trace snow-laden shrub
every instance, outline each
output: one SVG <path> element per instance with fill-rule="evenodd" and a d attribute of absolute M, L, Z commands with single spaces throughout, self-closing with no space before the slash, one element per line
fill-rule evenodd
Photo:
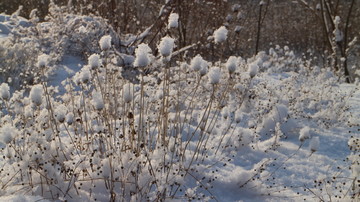
<path fill-rule="evenodd" d="M 105 35 L 111 36 L 113 44 L 118 48 L 120 44 L 120 40 L 118 36 L 103 18 L 92 16 L 84 16 L 72 14 L 67 11 L 66 7 L 60 7 L 50 2 L 49 9 L 49 13 L 45 22 L 29 21 L 16 16 L 11 19 L 11 23 L 17 25 L 12 27 L 11 31 L 7 37 L 3 38 L 0 44 L 0 56 L 2 59 L 0 62 L 0 81 L 7 81 L 17 88 L 20 86 L 25 87 L 29 84 L 37 83 L 38 77 L 41 71 L 33 66 L 38 62 L 37 57 L 44 53 L 49 55 L 49 59 L 46 63 L 50 67 L 47 74 L 51 74 L 53 68 L 53 64 L 61 60 L 65 54 L 70 54 L 85 57 L 95 52 L 100 52 L 100 48 L 99 39 Z M 106 40 L 106 45 L 108 46 L 109 40 Z"/>
<path fill-rule="evenodd" d="M 123 76 L 124 69 L 112 62 L 113 52 L 111 47 L 104 53 L 91 55 L 79 73 L 63 82 L 66 92 L 55 100 L 51 88 L 47 86 L 45 81 L 32 87 L 29 95 L 25 95 L 21 92 L 15 92 L 3 107 L 3 113 L 0 118 L 2 128 L 0 134 L 5 158 L 2 162 L 3 170 L 0 182 L 4 193 L 12 193 L 21 186 L 22 193 L 31 193 L 52 199 L 85 200 L 94 200 L 105 201 L 120 198 L 131 200 L 195 199 L 208 200 L 215 196 L 211 187 L 226 186 L 230 189 L 245 190 L 239 193 L 255 193 L 250 187 L 260 187 L 256 194 L 266 194 L 265 184 L 261 180 L 262 173 L 272 161 L 254 161 L 248 170 L 239 168 L 230 179 L 224 178 L 227 168 L 234 166 L 233 161 L 246 155 L 264 150 L 276 150 L 288 137 L 299 141 L 299 147 L 310 137 L 310 151 L 315 153 L 322 139 L 310 136 L 310 129 L 301 127 L 301 120 L 305 117 L 326 121 L 323 127 L 329 126 L 342 118 L 342 101 L 346 96 L 332 96 L 335 89 L 335 76 L 324 70 L 302 66 L 296 71 L 287 71 L 287 65 L 283 65 L 283 71 L 276 65 L 263 65 L 276 57 L 265 53 L 248 60 L 240 62 L 240 58 L 233 57 L 225 63 L 208 63 L 199 56 L 194 57 L 188 65 L 178 60 L 178 65 L 165 68 L 161 58 L 148 58 L 150 49 L 142 43 L 135 52 L 135 62 L 158 70 L 145 75 L 142 71 L 136 78 L 142 83 L 133 82 Z M 248 72 L 249 65 L 258 65 L 257 73 L 252 76 Z M 331 86 L 334 90 L 320 91 Z M 8 95 L 6 87 L 2 87 L 4 94 Z M 267 72 L 281 72 L 274 76 Z M 221 170 L 220 173 L 211 173 L 215 170 Z M 328 121 L 328 115 L 335 118 Z M 209 67 L 209 71 L 200 72 Z M 301 77 L 305 73 L 309 77 Z M 257 149 L 258 145 L 264 145 Z"/>
<path fill-rule="evenodd" d="M 48 22 L 35 25 L 41 34 L 39 38 L 29 38 L 30 44 L 36 44 L 32 50 L 41 56 L 31 59 L 29 68 L 37 68 L 35 85 L 29 86 L 30 92 L 16 91 L 10 96 L 7 84 L 1 84 L 0 92 L 2 97 L 0 119 L 1 160 L 0 183 L 2 196 L 14 193 L 39 195 L 50 200 L 112 201 L 121 200 L 127 201 L 202 200 L 219 200 L 216 188 L 227 191 L 239 199 L 244 194 L 254 195 L 268 195 L 272 189 L 267 186 L 268 167 L 277 160 L 268 158 L 260 159 L 252 158 L 258 154 L 276 150 L 290 138 L 298 141 L 300 150 L 309 137 L 309 152 L 315 153 L 322 141 L 318 136 L 310 137 L 310 130 L 302 125 L 307 119 L 315 119 L 321 128 L 325 129 L 346 120 L 346 100 L 349 95 L 336 95 L 337 77 L 328 70 L 311 66 L 310 62 L 298 58 L 287 48 L 270 49 L 269 53 L 261 52 L 246 61 L 239 57 L 230 56 L 227 62 L 207 62 L 200 55 L 176 61 L 177 57 L 168 57 L 176 52 L 176 40 L 167 36 L 157 43 L 160 55 L 153 57 L 151 48 L 146 43 L 136 44 L 136 40 L 130 40 L 137 48 L 129 47 L 127 55 L 115 49 L 120 41 L 101 18 L 61 14 L 63 9 L 52 4 L 50 8 L 51 15 Z M 87 62 L 74 76 L 63 81 L 65 93 L 55 96 L 56 89 L 48 86 L 45 78 L 53 62 L 47 59 L 57 60 L 65 53 L 89 55 Z M 221 43 L 227 39 L 227 29 L 222 27 L 214 33 L 215 43 Z M 19 41 L 33 33 L 24 27 L 25 35 L 18 35 Z M 240 168 L 235 165 L 240 160 L 247 165 Z M 145 72 L 146 68 L 156 71 Z"/>

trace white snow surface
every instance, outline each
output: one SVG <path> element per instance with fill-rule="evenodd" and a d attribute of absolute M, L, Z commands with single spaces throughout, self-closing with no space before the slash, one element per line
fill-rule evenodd
<path fill-rule="evenodd" d="M 17 202 L 31 202 L 38 201 L 45 202 L 49 202 L 51 201 L 43 198 L 44 197 L 38 196 L 22 195 L 7 195 L 9 196 L 4 196 L 0 197 L 1 202 L 2 201 Z"/>
<path fill-rule="evenodd" d="M 305 199 L 309 201 L 316 201 L 318 197 L 306 189 L 314 186 L 314 180 L 320 181 L 330 179 L 334 176 L 340 176 L 338 172 L 338 167 L 343 168 L 345 174 L 349 172 L 345 168 L 349 165 L 344 161 L 350 153 L 347 144 L 350 137 L 355 134 L 359 127 L 347 128 L 341 126 L 327 129 L 321 128 L 317 128 L 318 123 L 308 120 L 303 120 L 297 124 L 315 131 L 317 137 L 313 137 L 311 142 L 305 140 L 303 146 L 299 147 L 301 143 L 298 136 L 290 136 L 286 139 L 281 141 L 277 150 L 273 151 L 267 149 L 270 142 L 265 141 L 260 144 L 249 147 L 243 147 L 236 152 L 235 157 L 225 165 L 218 159 L 212 159 L 214 162 L 212 169 L 213 172 L 202 173 L 206 179 L 216 179 L 210 192 L 215 196 L 218 201 L 301 201 Z M 358 91 L 348 102 L 351 107 L 349 111 L 352 115 L 353 119 L 348 121 L 358 125 L 360 116 L 360 92 Z M 42 197 L 25 195 L 0 196 L 0 201 L 29 201 L 40 200 Z M 264 172 L 258 176 L 262 183 L 256 182 L 252 183 L 252 178 L 257 174 L 256 165 L 259 165 L 271 162 Z M 275 84 L 279 84 L 285 75 L 263 75 L 261 79 Z M 220 68 L 211 68 L 209 74 L 210 83 L 217 83 L 220 77 Z M 238 132 L 242 134 L 242 143 L 252 142 L 253 136 L 246 128 L 242 128 Z M 40 102 L 40 93 L 43 86 L 35 86 L 30 94 L 30 96 L 34 102 Z M 101 109 L 104 107 L 101 99 L 97 99 L 102 95 L 98 94 L 93 94 L 94 99 L 93 102 L 95 108 Z M 123 91 L 125 100 L 129 102 L 133 99 L 129 89 L 130 85 L 125 85 Z M 272 120 L 276 119 L 279 120 L 286 116 L 286 109 L 281 109 L 281 113 L 274 112 Z M 339 90 L 345 93 L 356 87 L 350 84 L 339 86 Z M 305 137 L 309 136 L 309 131 L 299 128 L 293 128 L 293 130 L 297 130 Z M 62 117 L 65 109 L 61 107 L 55 111 Z M 79 60 L 74 60 L 70 57 L 66 57 L 68 61 L 73 61 L 74 65 L 69 66 L 77 66 Z M 58 81 L 69 75 L 62 74 L 58 74 Z M 237 117 L 237 123 L 247 118 L 245 117 Z M 1 137 L 7 139 L 5 141 L 9 141 L 8 137 Z M 63 64 L 69 64 L 66 60 Z M 312 155 L 312 150 L 316 150 Z M 191 194 L 191 189 L 187 191 Z M 203 63 L 199 62 L 200 67 Z"/>

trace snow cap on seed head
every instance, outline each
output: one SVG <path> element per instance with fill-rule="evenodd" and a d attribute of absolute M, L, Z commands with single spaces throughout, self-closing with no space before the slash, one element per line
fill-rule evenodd
<path fill-rule="evenodd" d="M 126 103 L 130 103 L 133 99 L 133 85 L 130 83 L 128 83 L 124 85 L 123 88 L 123 98 Z"/>
<path fill-rule="evenodd" d="M 213 67 L 215 68 L 211 68 L 208 74 L 209 79 L 209 83 L 212 84 L 218 84 L 220 81 L 221 75 L 221 71 L 219 67 Z"/>
<path fill-rule="evenodd" d="M 101 110 L 105 107 L 104 102 L 102 98 L 102 97 L 101 93 L 97 91 L 93 91 L 92 96 L 92 101 L 91 101 L 95 109 L 100 111 Z"/>
<path fill-rule="evenodd" d="M 208 65 L 204 66 L 200 69 L 199 74 L 200 72 L 200 76 L 203 76 L 207 74 L 208 72 L 208 66 L 206 66 Z"/>
<path fill-rule="evenodd" d="M 176 28 L 178 27 L 178 23 L 179 15 L 176 13 L 171 13 L 168 20 L 168 29 L 172 28 Z"/>
<path fill-rule="evenodd" d="M 31 100 L 34 104 L 38 106 L 42 104 L 43 88 L 41 84 L 36 84 L 38 85 L 34 85 L 31 90 L 29 95 Z"/>
<path fill-rule="evenodd" d="M 107 50 L 111 48 L 111 39 L 112 39 L 110 35 L 106 35 L 104 36 L 100 39 L 99 44 L 102 51 Z"/>
<path fill-rule="evenodd" d="M 159 43 L 158 48 L 160 52 L 160 53 L 163 57 L 167 57 L 171 55 L 174 47 L 174 39 L 170 37 L 166 36 L 162 38 L 160 44 Z"/>
<path fill-rule="evenodd" d="M 311 138 L 310 144 L 310 148 L 311 152 L 316 152 L 318 149 L 320 145 L 320 141 L 319 137 L 315 137 Z"/>
<path fill-rule="evenodd" d="M 88 63 L 92 69 L 100 67 L 100 58 L 98 54 L 92 54 L 88 59 Z"/>
<path fill-rule="evenodd" d="M 42 54 L 40 55 L 39 55 L 37 59 L 38 59 L 37 64 L 37 65 L 39 68 L 43 68 L 47 66 L 45 65 L 48 65 L 49 56 L 46 54 Z"/>
<path fill-rule="evenodd" d="M 226 63 L 226 67 L 227 67 L 229 73 L 231 74 L 235 72 L 238 64 L 238 60 L 237 57 L 233 56 L 230 56 Z"/>
<path fill-rule="evenodd" d="M 300 142 L 304 142 L 305 140 L 310 138 L 311 136 L 311 132 L 309 127 L 307 126 L 303 128 L 300 130 L 299 138 Z"/>
<path fill-rule="evenodd" d="M 11 142 L 18 132 L 16 128 L 11 125 L 10 123 L 7 123 L 3 125 L 0 129 L 0 142 L 7 144 Z"/>
<path fill-rule="evenodd" d="M 150 57 L 151 55 L 151 49 L 147 44 L 141 43 L 143 44 L 139 44 L 135 51 L 135 57 L 134 66 L 137 67 L 145 67 L 149 65 L 151 61 Z"/>
<path fill-rule="evenodd" d="M 201 56 L 199 53 L 198 55 L 197 55 L 192 59 L 190 64 L 191 68 L 195 71 L 200 71 L 202 68 L 207 67 L 208 64 L 207 63 Z"/>
<path fill-rule="evenodd" d="M 61 123 L 65 121 L 66 116 L 67 112 L 67 107 L 63 104 L 59 104 L 61 105 L 56 106 L 55 111 L 55 115 L 57 120 Z"/>
<path fill-rule="evenodd" d="M 8 84 L 6 83 L 2 83 L 0 86 L 0 98 L 4 100 L 9 100 L 10 98 L 10 89 Z"/>
<path fill-rule="evenodd" d="M 213 38 L 214 36 L 214 40 L 216 44 L 219 43 L 224 42 L 227 38 L 228 31 L 225 26 L 221 26 L 221 27 L 214 31 Z"/>
<path fill-rule="evenodd" d="M 249 64 L 248 68 L 249 74 L 251 78 L 255 77 L 258 72 L 259 68 L 258 64 L 256 62 L 252 62 L 254 63 Z"/>

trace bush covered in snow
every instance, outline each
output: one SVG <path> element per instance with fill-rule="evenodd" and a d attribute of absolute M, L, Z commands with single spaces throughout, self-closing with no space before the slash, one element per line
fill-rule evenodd
<path fill-rule="evenodd" d="M 348 159 L 352 170 L 340 170 L 330 166 L 324 170 L 319 169 L 311 173 L 293 166 L 288 168 L 284 165 L 298 154 L 312 162 L 316 166 L 318 162 L 309 158 L 314 156 L 324 162 L 335 162 L 315 156 L 324 143 L 321 135 L 329 132 L 331 128 L 344 126 L 351 117 L 347 111 L 349 106 L 347 102 L 357 89 L 341 94 L 338 79 L 330 70 L 319 68 L 306 59 L 297 57 L 287 48 L 276 47 L 247 59 L 237 56 L 231 56 L 225 61 L 206 62 L 200 55 L 188 56 L 185 49 L 177 49 L 175 38 L 164 37 L 158 41 L 158 52 L 140 41 L 132 40 L 128 48 L 117 47 L 119 36 L 113 36 L 110 28 L 98 18 L 86 16 L 62 15 L 54 11 L 61 8 L 52 6 L 54 16 L 48 22 L 35 25 L 39 30 L 51 32 L 59 40 L 47 39 L 48 43 L 39 43 L 46 38 L 28 39 L 40 48 L 29 48 L 41 56 L 31 60 L 29 68 L 38 68 L 37 77 L 29 87 L 29 92 L 24 89 L 10 93 L 8 83 L 0 84 L 0 153 L 3 158 L 0 162 L 0 195 L 29 194 L 51 200 L 72 201 L 109 201 L 218 200 L 228 200 L 271 196 L 289 199 L 303 196 L 311 199 L 330 200 L 339 196 L 351 200 L 359 195 L 358 139 L 352 138 L 348 143 L 352 152 Z M 46 80 L 48 67 L 65 52 L 67 45 L 72 45 L 74 51 L 85 51 L 89 56 L 79 72 L 63 81 L 64 92 L 59 94 L 56 88 L 48 85 Z M 224 26 L 214 33 L 215 42 L 220 43 L 227 39 L 227 31 Z M 314 177 L 316 188 L 298 178 L 302 174 L 308 174 Z M 277 172 L 289 168 L 290 178 L 277 181 Z M 18 65 L 6 58 L 7 64 L 16 69 Z M 323 185 L 327 189 L 333 189 L 331 193 L 323 192 Z M 22 40 L 32 32 L 27 32 L 18 39 Z M 85 31 L 93 26 L 96 33 Z M 81 45 L 91 45 L 88 50 Z M 171 27 L 175 27 L 175 22 L 171 21 Z M 337 175 L 327 176 L 328 172 Z M 288 150 L 296 152 L 289 155 Z"/>
<path fill-rule="evenodd" d="M 30 85 L 37 82 L 37 78 L 40 74 L 40 70 L 35 65 L 38 61 L 36 56 L 44 53 L 49 55 L 49 59 L 48 63 L 52 68 L 46 69 L 48 75 L 55 69 L 52 67 L 55 62 L 61 61 L 64 54 L 70 54 L 85 57 L 92 53 L 100 51 L 99 39 L 103 36 L 107 34 L 112 37 L 112 41 L 115 46 L 119 47 L 120 41 L 118 36 L 106 22 L 105 19 L 93 16 L 82 16 L 69 13 L 66 7 L 60 7 L 53 3 L 49 4 L 49 14 L 46 22 L 39 22 L 33 19 L 37 18 L 35 11 L 31 19 L 27 20 L 17 16 L 10 18 L 9 24 L 13 27 L 8 37 L 4 38 L 0 44 L 0 56 L 2 59 L 0 62 L 0 81 L 6 81 L 11 83 L 14 87 Z"/>
<path fill-rule="evenodd" d="M 267 194 L 263 171 L 275 160 L 254 161 L 248 170 L 244 169 L 232 174 L 233 180 L 228 181 L 223 178 L 227 169 L 234 167 L 239 156 L 262 151 L 275 150 L 287 139 L 300 139 L 299 145 L 310 139 L 310 150 L 315 153 L 320 143 L 319 137 L 312 137 L 308 129 L 302 128 L 301 121 L 305 116 L 320 120 L 324 127 L 336 124 L 343 118 L 344 105 L 342 101 L 347 96 L 333 96 L 332 90 L 320 91 L 318 89 L 336 89 L 336 77 L 327 71 L 300 65 L 298 72 L 288 71 L 272 75 L 271 72 L 280 72 L 279 66 L 270 64 L 276 57 L 263 53 L 246 61 L 241 58 L 230 58 L 227 63 L 217 62 L 209 65 L 209 73 L 201 75 L 194 66 L 203 66 L 204 61 L 197 55 L 190 65 L 180 61 L 176 65 L 166 68 L 160 59 L 147 64 L 158 70 L 146 75 L 142 73 L 138 76 L 139 83 L 134 83 L 121 76 L 121 68 L 110 62 L 110 54 L 90 55 L 89 64 L 84 66 L 81 74 L 87 73 L 86 79 L 78 79 L 78 75 L 63 82 L 66 92 L 55 100 L 45 81 L 31 88 L 29 96 L 17 91 L 10 100 L 3 98 L 3 114 L 0 118 L 3 162 L 1 176 L 2 189 L 3 193 L 12 193 L 20 189 L 22 193 L 31 193 L 52 199 L 83 200 L 114 200 L 119 197 L 130 200 L 195 199 L 207 200 L 216 197 L 217 191 L 212 188 L 224 183 L 229 188 L 250 191 L 254 185 L 260 189 L 252 194 Z M 247 74 L 248 69 L 255 63 L 259 66 L 258 74 Z M 7 98 L 7 84 L 2 84 L 2 97 Z M 308 85 L 316 79 L 317 86 Z M 99 60 L 104 61 L 103 65 L 98 64 Z M 283 70 L 287 69 L 289 64 L 285 64 Z M 321 93 L 323 98 L 317 101 Z M 301 77 L 306 73 L 309 77 Z"/>

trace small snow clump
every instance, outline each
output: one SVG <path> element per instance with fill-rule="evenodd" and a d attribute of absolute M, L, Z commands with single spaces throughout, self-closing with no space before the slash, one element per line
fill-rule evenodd
<path fill-rule="evenodd" d="M 333 32 L 335 41 L 337 42 L 341 42 L 343 39 L 343 34 L 340 30 L 339 28 L 340 22 L 341 21 L 339 16 L 336 16 L 333 22 L 334 22 L 335 28 Z"/>
<path fill-rule="evenodd" d="M 241 111 L 241 109 L 237 109 L 235 112 L 235 121 L 236 123 L 240 123 L 243 117 L 243 115 Z"/>
<path fill-rule="evenodd" d="M 250 66 L 248 68 L 249 74 L 251 78 L 255 77 L 258 72 L 259 68 L 259 67 L 255 62 L 248 65 Z"/>
<path fill-rule="evenodd" d="M 199 72 L 201 77 L 207 74 L 208 72 L 208 65 L 206 64 L 207 65 L 203 65 Z"/>
<path fill-rule="evenodd" d="M 47 63 L 48 65 L 49 56 L 46 54 L 43 54 L 39 55 L 37 59 L 38 59 L 37 65 L 39 68 L 43 68 L 46 67 Z"/>
<path fill-rule="evenodd" d="M 92 69 L 100 67 L 100 58 L 98 54 L 92 54 L 88 59 L 88 63 Z"/>
<path fill-rule="evenodd" d="M 138 46 L 135 51 L 135 55 L 136 57 L 134 62 L 134 66 L 137 67 L 145 67 L 149 65 L 151 60 L 150 57 L 151 48 L 146 44 L 143 43 L 139 45 Z"/>
<path fill-rule="evenodd" d="M 221 71 L 219 67 L 215 67 L 211 69 L 208 75 L 209 76 L 209 80 L 210 84 L 218 84 L 220 81 L 221 75 Z"/>
<path fill-rule="evenodd" d="M 41 105 L 42 104 L 43 88 L 41 84 L 38 84 L 33 86 L 30 92 L 30 98 L 33 103 L 37 106 Z"/>
<path fill-rule="evenodd" d="M 133 96 L 132 91 L 133 93 L 133 86 L 129 83 L 128 83 L 124 85 L 123 88 L 123 97 L 125 102 L 128 103 L 132 101 L 133 100 Z"/>
<path fill-rule="evenodd" d="M 179 15 L 176 13 L 171 13 L 168 20 L 168 29 L 172 28 L 176 28 L 178 27 L 178 23 Z"/>
<path fill-rule="evenodd" d="M 104 36 L 100 39 L 99 44 L 102 51 L 107 50 L 111 48 L 111 39 L 112 39 L 110 35 L 106 35 Z"/>
<path fill-rule="evenodd" d="M 320 143 L 319 137 L 313 137 L 311 140 L 310 144 L 310 148 L 311 152 L 316 152 L 318 150 Z"/>
<path fill-rule="evenodd" d="M 235 34 L 236 33 L 240 33 L 240 32 L 242 29 L 242 27 L 240 26 L 236 26 L 234 29 Z"/>
<path fill-rule="evenodd" d="M 300 142 L 304 142 L 305 140 L 310 138 L 311 136 L 311 131 L 309 127 L 307 126 L 303 128 L 300 130 L 299 140 Z"/>
<path fill-rule="evenodd" d="M 220 43 L 226 40 L 227 38 L 228 30 L 224 27 L 226 26 L 222 26 L 216 30 L 215 31 L 213 36 L 214 36 L 215 43 Z"/>
<path fill-rule="evenodd" d="M 190 64 L 191 68 L 195 71 L 200 71 L 202 68 L 207 67 L 207 63 L 199 54 L 197 55 L 192 59 Z"/>
<path fill-rule="evenodd" d="M 7 144 L 10 143 L 16 134 L 17 132 L 16 128 L 15 128 L 9 123 L 7 123 L 3 125 L 0 131 L 0 142 Z"/>
<path fill-rule="evenodd" d="M 82 68 L 81 73 L 79 79 L 80 77 L 81 82 L 86 83 L 91 79 L 91 73 L 88 67 L 89 66 L 84 66 L 86 67 Z"/>
<path fill-rule="evenodd" d="M 0 98 L 4 100 L 9 100 L 10 98 L 10 89 L 8 84 L 6 83 L 2 83 L 0 86 Z"/>
<path fill-rule="evenodd" d="M 100 110 L 99 111 L 103 109 L 104 108 L 104 104 L 101 93 L 96 91 L 95 90 L 92 94 L 92 103 L 96 110 Z"/>
<path fill-rule="evenodd" d="M 164 57 L 170 56 L 173 50 L 174 46 L 174 39 L 170 37 L 167 36 L 162 38 L 160 44 L 159 43 L 158 48 L 159 50 L 161 55 Z"/>
<path fill-rule="evenodd" d="M 65 118 L 68 125 L 72 125 L 72 124 L 74 121 L 74 114 L 72 113 L 68 113 Z"/>
<path fill-rule="evenodd" d="M 226 66 L 228 70 L 229 73 L 231 74 L 235 72 L 237 67 L 237 57 L 233 56 L 230 56 L 228 60 L 227 61 Z"/>
<path fill-rule="evenodd" d="M 57 120 L 61 123 L 63 123 L 65 121 L 67 110 L 66 106 L 62 104 L 61 104 L 57 106 L 55 110 L 55 115 Z"/>

